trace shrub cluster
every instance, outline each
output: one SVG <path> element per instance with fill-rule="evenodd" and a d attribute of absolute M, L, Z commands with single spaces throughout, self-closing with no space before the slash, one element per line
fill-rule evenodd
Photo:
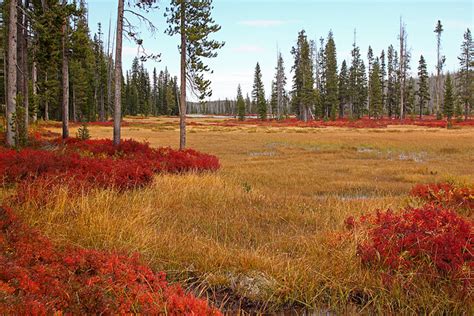
<path fill-rule="evenodd" d="M 251 124 L 252 125 L 282 127 L 313 127 L 317 128 L 328 127 L 366 128 L 385 128 L 391 125 L 411 125 L 427 127 L 442 128 L 447 128 L 448 124 L 447 120 L 438 120 L 433 117 L 426 117 L 422 120 L 418 119 L 411 119 L 407 118 L 403 120 L 385 117 L 380 119 L 373 119 L 366 117 L 356 120 L 346 119 L 348 118 L 337 119 L 333 121 L 316 120 L 305 122 L 292 118 L 280 120 L 269 120 L 263 121 L 256 119 L 248 119 L 244 121 L 229 120 L 221 123 L 214 123 L 214 125 L 223 126 L 235 126 Z M 474 126 L 474 120 L 468 120 L 470 121 L 452 122 L 452 126 Z M 197 125 L 200 123 L 196 123 L 192 125 Z"/>
<path fill-rule="evenodd" d="M 0 179 L 6 184 L 11 184 L 19 182 L 22 189 L 18 191 L 19 195 L 31 194 L 36 197 L 35 191 L 44 192 L 44 188 L 65 184 L 71 189 L 112 188 L 123 190 L 140 187 L 150 184 L 153 178 L 153 174 L 162 172 L 179 173 L 190 171 L 214 171 L 220 167 L 218 159 L 214 156 L 200 153 L 191 149 L 178 151 L 167 148 L 152 149 L 147 143 L 141 143 L 131 140 L 123 141 L 120 146 L 114 146 L 110 140 L 86 140 L 70 139 L 63 144 L 58 140 L 54 150 L 26 149 L 19 151 L 4 149 L 0 151 Z"/>
<path fill-rule="evenodd" d="M 374 214 L 362 217 L 358 222 L 352 218 L 346 219 L 346 227 L 351 228 L 357 228 L 366 234 L 366 238 L 360 238 L 357 251 L 364 265 L 386 272 L 390 275 L 414 275 L 428 282 L 435 282 L 441 279 L 449 281 L 453 288 L 460 289 L 463 294 L 472 286 L 472 270 L 474 266 L 474 222 L 464 218 L 453 211 L 436 204 L 427 204 L 419 208 L 407 208 L 396 213 L 390 210 L 378 211 Z"/>
<path fill-rule="evenodd" d="M 182 288 L 176 285 L 170 285 L 166 282 L 164 273 L 155 273 L 147 267 L 140 264 L 137 255 L 131 257 L 119 254 L 72 248 L 60 249 L 53 247 L 49 240 L 34 230 L 27 227 L 17 219 L 11 209 L 0 207 L 0 314 L 41 315 L 61 313 L 70 314 L 112 314 L 139 313 L 157 315 L 221 315 L 218 311 L 208 306 L 207 302 L 184 292 Z"/>
<path fill-rule="evenodd" d="M 433 203 L 456 209 L 461 208 L 474 211 L 474 187 L 457 187 L 448 183 L 437 183 L 433 184 L 420 184 L 413 187 L 410 193 L 410 195 L 421 199 L 429 203 Z"/>

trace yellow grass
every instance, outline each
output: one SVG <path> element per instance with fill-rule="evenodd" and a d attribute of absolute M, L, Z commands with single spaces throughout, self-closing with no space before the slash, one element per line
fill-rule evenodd
<path fill-rule="evenodd" d="M 33 201 L 18 208 L 23 217 L 59 244 L 75 244 L 83 247 L 141 253 L 144 260 L 156 269 L 167 271 L 172 280 L 188 282 L 198 294 L 223 293 L 229 288 L 233 294 L 264 304 L 260 309 L 274 310 L 288 304 L 350 312 L 359 298 L 366 297 L 365 305 L 378 312 L 401 311 L 408 313 L 418 311 L 469 313 L 473 306 L 461 300 L 453 300 L 449 293 L 420 284 L 416 291 L 408 294 L 398 287 L 385 291 L 378 275 L 360 265 L 353 238 L 344 238 L 343 219 L 382 208 L 399 208 L 411 203 L 406 195 L 413 184 L 442 181 L 468 182 L 474 180 L 474 129 L 445 130 L 402 127 L 383 129 L 348 129 L 276 128 L 249 126 L 223 127 L 210 125 L 207 119 L 194 119 L 207 125 L 188 127 L 188 146 L 197 150 L 218 155 L 223 169 L 213 174 L 159 175 L 152 187 L 125 193 L 101 190 L 78 198 L 70 198 L 65 191 L 58 192 L 48 205 L 38 208 Z M 133 125 L 123 128 L 123 137 L 149 141 L 152 146 L 176 146 L 178 142 L 177 119 L 151 119 L 126 119 Z M 98 138 L 111 138 L 111 127 L 90 127 L 91 135 Z M 227 299 L 220 297 L 217 304 L 224 304 Z M 232 306 L 229 299 L 223 308 Z"/>

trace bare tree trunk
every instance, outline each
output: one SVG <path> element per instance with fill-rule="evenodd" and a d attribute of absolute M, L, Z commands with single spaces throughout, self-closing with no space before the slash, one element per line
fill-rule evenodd
<path fill-rule="evenodd" d="M 185 16 L 186 10 L 185 5 L 185 1 L 182 1 L 180 7 L 181 12 L 180 13 L 181 23 L 180 27 L 181 39 L 181 77 L 180 100 L 179 108 L 180 110 L 180 148 L 181 150 L 185 149 L 186 145 L 186 44 L 185 21 Z"/>
<path fill-rule="evenodd" d="M 67 33 L 68 17 L 65 17 L 63 22 L 62 29 L 62 99 L 62 138 L 65 139 L 69 137 L 69 77 L 67 43 Z M 63 0 L 63 5 L 67 4 L 67 0 Z"/>
<path fill-rule="evenodd" d="M 6 108 L 7 126 L 7 130 L 6 141 L 8 146 L 15 146 L 15 134 L 13 118 L 16 112 L 17 78 L 17 7 L 16 0 L 10 0 L 9 7 L 9 17 L 8 40 L 8 83 Z"/>
<path fill-rule="evenodd" d="M 38 110 L 37 89 L 37 81 L 38 77 L 36 59 L 35 61 L 36 55 L 36 50 L 33 50 L 32 75 L 32 87 L 33 105 L 33 109 L 32 118 L 33 122 L 36 122 L 38 117 Z"/>
<path fill-rule="evenodd" d="M 24 54 L 24 35 L 23 28 L 24 24 L 23 18 L 24 16 L 23 11 L 21 8 L 22 4 L 22 0 L 16 0 L 17 4 L 17 67 L 17 94 L 21 94 L 21 98 L 17 99 L 17 106 L 23 106 L 24 97 L 23 93 L 24 73 L 24 68 L 23 70 L 24 64 L 23 60 Z"/>
<path fill-rule="evenodd" d="M 107 100 L 105 112 L 105 118 L 107 121 L 108 117 L 108 110 L 109 112 L 111 107 L 112 93 L 112 82 L 113 60 L 111 54 L 111 50 L 113 51 L 114 47 L 114 43 L 113 42 L 111 47 L 110 45 L 111 25 L 111 23 L 109 20 L 109 33 L 108 38 L 107 59 Z"/>
<path fill-rule="evenodd" d="M 115 66 L 115 88 L 114 111 L 114 118 L 113 141 L 114 145 L 119 145 L 121 137 L 121 96 L 122 74 L 122 37 L 123 27 L 124 5 L 124 0 L 118 0 L 117 28 L 116 41 Z"/>
<path fill-rule="evenodd" d="M 76 103 L 75 96 L 76 98 L 75 92 L 75 88 L 74 83 L 71 90 L 72 96 L 72 118 L 73 122 L 77 122 L 77 118 Z"/>
<path fill-rule="evenodd" d="M 45 121 L 49 121 L 49 102 L 48 98 L 46 98 L 45 103 L 45 110 L 44 108 L 45 114 L 44 112 L 45 116 L 44 117 Z M 45 84 L 47 84 L 48 80 L 48 74 L 46 69 L 45 80 Z"/>
<path fill-rule="evenodd" d="M 405 29 L 401 18 L 400 20 L 400 36 L 399 34 L 400 40 L 400 63 L 399 67 L 400 79 L 400 120 L 403 120 L 404 114 L 404 87 L 405 82 L 404 80 L 405 72 L 404 74 L 405 64 Z"/>

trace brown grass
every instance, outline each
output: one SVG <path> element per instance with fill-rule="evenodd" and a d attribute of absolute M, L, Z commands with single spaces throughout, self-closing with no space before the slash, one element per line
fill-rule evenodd
<path fill-rule="evenodd" d="M 226 300 L 222 293 L 229 293 L 260 304 L 261 309 L 274 310 L 286 305 L 296 305 L 350 312 L 354 302 L 380 312 L 401 312 L 412 313 L 417 311 L 467 313 L 473 307 L 462 300 L 453 300 L 449 293 L 421 284 L 413 294 L 399 289 L 384 290 L 379 277 L 361 266 L 355 252 L 355 241 L 344 237 L 343 220 L 350 215 L 356 216 L 380 208 L 400 208 L 409 202 L 406 195 L 413 184 L 442 181 L 469 182 L 474 178 L 474 129 L 447 130 L 400 127 L 377 130 L 328 128 L 318 129 L 251 127 L 218 127 L 205 125 L 188 127 L 188 147 L 219 156 L 223 169 L 215 174 L 159 175 L 152 187 L 123 194 L 111 191 L 97 191 L 87 196 L 70 199 L 65 192 L 59 192 L 47 206 L 38 207 L 33 201 L 20 207 L 21 214 L 58 243 L 73 243 L 83 247 L 139 252 L 154 268 L 167 271 L 172 279 L 192 283 L 194 291 L 205 290 L 218 296 L 217 303 L 222 305 Z M 149 141 L 154 146 L 176 146 L 178 142 L 177 120 L 170 118 L 131 120 L 132 126 L 123 128 L 123 137 Z M 111 138 L 112 129 L 104 127 L 90 127 L 93 138 Z M 234 307 L 229 300 L 227 308 Z"/>

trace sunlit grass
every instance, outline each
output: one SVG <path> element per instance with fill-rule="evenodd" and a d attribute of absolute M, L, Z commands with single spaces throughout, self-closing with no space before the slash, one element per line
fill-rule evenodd
<path fill-rule="evenodd" d="M 423 284 L 412 294 L 396 287 L 390 291 L 384 289 L 379 276 L 360 266 L 354 240 L 344 235 L 343 219 L 380 209 L 397 209 L 410 203 L 406 195 L 413 184 L 442 181 L 467 182 L 474 180 L 474 129 L 449 130 L 402 127 L 376 130 L 325 128 L 216 127 L 205 126 L 189 126 L 188 145 L 195 149 L 217 155 L 222 162 L 222 170 L 213 174 L 159 175 L 152 187 L 124 193 L 109 191 L 96 191 L 86 196 L 70 198 L 65 191 L 60 191 L 45 205 L 37 205 L 32 201 L 20 207 L 19 211 L 28 222 L 36 226 L 59 244 L 74 244 L 84 247 L 142 253 L 144 260 L 157 269 L 164 270 L 175 280 L 186 281 L 196 289 L 218 290 L 229 287 L 236 294 L 275 308 L 296 303 L 303 306 L 351 311 L 351 304 L 362 300 L 367 307 L 383 313 L 396 308 L 408 313 L 421 310 L 435 311 L 468 312 L 471 307 L 462 300 L 454 301 L 450 294 Z M 132 121 L 132 125 L 123 129 L 123 137 L 149 141 L 152 146 L 176 146 L 178 142 L 177 120 L 168 118 Z M 99 138 L 111 137 L 110 127 L 90 127 L 92 136 Z"/>

